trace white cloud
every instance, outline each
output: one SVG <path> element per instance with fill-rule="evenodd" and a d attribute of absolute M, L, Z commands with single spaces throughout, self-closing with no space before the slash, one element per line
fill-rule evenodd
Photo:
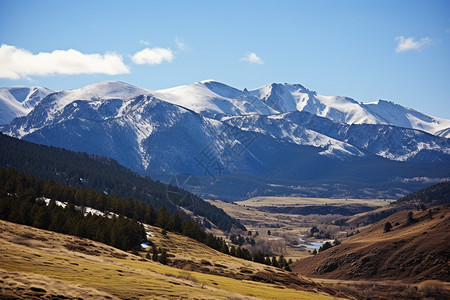
<path fill-rule="evenodd" d="M 139 64 L 147 64 L 151 65 L 160 64 L 164 61 L 170 62 L 173 60 L 174 56 L 172 50 L 169 48 L 161 48 L 155 47 L 157 48 L 146 48 L 136 53 L 131 57 L 134 63 Z"/>
<path fill-rule="evenodd" d="M 427 37 L 417 40 L 413 37 L 406 38 L 402 36 L 399 36 L 394 39 L 398 42 L 396 49 L 394 50 L 398 53 L 404 52 L 412 50 L 416 50 L 420 51 L 423 47 L 429 46 L 433 44 L 433 41 L 429 38 Z"/>
<path fill-rule="evenodd" d="M 256 53 L 250 52 L 252 53 L 249 53 L 240 60 L 242 61 L 246 61 L 253 64 L 260 64 L 260 65 L 264 64 L 264 63 L 260 57 L 255 54 Z"/>
<path fill-rule="evenodd" d="M 20 49 L 10 45 L 2 44 L 0 48 L 0 78 L 15 79 L 26 78 L 29 76 L 42 76 L 58 74 L 68 75 L 79 74 L 93 74 L 97 73 L 112 75 L 122 74 L 130 72 L 128 67 L 124 64 L 121 56 L 115 53 L 97 54 L 85 54 L 73 49 L 63 50 L 55 50 L 52 52 L 42 52 L 34 54 L 24 49 Z"/>
<path fill-rule="evenodd" d="M 150 43 L 149 42 L 144 40 L 140 40 L 139 43 L 140 44 L 148 46 L 150 46 Z"/>

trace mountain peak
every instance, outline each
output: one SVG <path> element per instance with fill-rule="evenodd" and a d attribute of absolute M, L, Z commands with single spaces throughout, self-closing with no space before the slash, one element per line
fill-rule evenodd
<path fill-rule="evenodd" d="M 49 94 L 54 92 L 44 87 L 29 87 L 17 86 L 15 87 L 8 87 L 0 88 L 0 124 L 6 124 L 12 121 L 14 118 L 26 115 L 32 110 L 34 106 Z"/>

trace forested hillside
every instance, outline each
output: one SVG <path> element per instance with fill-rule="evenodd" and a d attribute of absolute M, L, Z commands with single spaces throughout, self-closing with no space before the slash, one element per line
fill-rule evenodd
<path fill-rule="evenodd" d="M 450 181 L 447 181 L 440 183 L 426 188 L 406 196 L 398 200 L 398 202 L 411 202 L 418 201 L 425 204 L 430 205 L 436 205 L 448 203 L 450 202 Z"/>
<path fill-rule="evenodd" d="M 97 193 L 91 190 L 81 189 L 76 189 L 50 181 L 38 179 L 31 175 L 27 176 L 12 169 L 6 170 L 0 167 L 0 219 L 77 236 L 83 237 L 102 242 L 124 250 L 135 249 L 140 249 L 140 243 L 147 240 L 143 226 L 140 222 L 159 227 L 170 231 L 177 232 L 197 240 L 217 250 L 221 250 L 225 244 L 223 240 L 205 233 L 196 222 L 177 213 L 170 214 L 163 205 L 157 212 L 150 204 L 146 205 L 142 202 L 129 199 L 124 199 L 118 196 L 108 196 L 103 193 Z M 101 216 L 84 213 L 86 207 L 93 208 L 101 212 L 114 213 L 109 216 Z M 65 207 L 57 206 L 56 201 L 62 202 Z M 48 204 L 43 199 L 50 199 Z"/>
<path fill-rule="evenodd" d="M 90 155 L 86 153 L 79 153 L 59 148 L 40 145 L 12 138 L 0 133 L 0 166 L 7 168 L 14 168 L 28 175 L 33 175 L 39 178 L 50 180 L 76 188 L 91 189 L 99 193 L 105 193 L 112 196 L 118 195 L 123 198 L 128 198 L 152 205 L 156 209 L 165 206 L 169 213 L 174 213 L 177 209 L 177 205 L 186 206 L 195 214 L 205 217 L 223 230 L 228 230 L 233 226 L 243 228 L 239 222 L 229 216 L 222 210 L 204 201 L 200 198 L 175 186 L 170 186 L 146 177 L 141 176 L 122 166 L 112 159 Z M 167 197 L 170 190 L 170 199 Z"/>

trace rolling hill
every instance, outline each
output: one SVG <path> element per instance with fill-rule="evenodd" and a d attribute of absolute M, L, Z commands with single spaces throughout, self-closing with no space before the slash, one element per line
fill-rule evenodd
<path fill-rule="evenodd" d="M 357 234 L 345 240 L 339 245 L 320 252 L 315 256 L 300 261 L 293 264 L 292 268 L 301 275 L 322 278 L 346 280 L 393 280 L 414 283 L 430 280 L 448 281 L 450 277 L 450 269 L 448 263 L 449 254 L 447 241 L 450 241 L 450 205 L 446 204 L 425 210 L 404 210 L 396 213 L 380 221 Z M 392 231 L 384 232 L 384 227 L 387 222 L 393 225 Z M 412 218 L 407 215 L 411 212 Z"/>
<path fill-rule="evenodd" d="M 0 277 L 1 283 L 0 296 L 4 299 L 15 299 L 19 298 L 36 299 L 48 298 L 57 299 L 65 299 L 69 298 L 86 299 L 94 298 L 101 299 L 172 299 L 176 298 L 191 299 L 319 299 L 335 299 L 341 296 L 352 298 L 324 287 L 304 277 L 299 277 L 277 269 L 254 263 L 233 258 L 203 246 L 188 238 L 170 233 L 164 237 L 159 228 L 149 228 L 154 233 L 153 242 L 167 248 L 172 255 L 170 259 L 177 262 L 181 256 L 184 262 L 182 269 L 164 265 L 145 258 L 145 252 L 131 254 L 97 242 L 2 221 L 0 221 Z M 223 274 L 218 274 L 207 270 L 218 270 Z M 184 251 L 188 252 L 191 257 L 186 257 Z M 189 264 L 197 260 L 198 264 Z M 276 277 L 276 281 L 269 281 Z"/>

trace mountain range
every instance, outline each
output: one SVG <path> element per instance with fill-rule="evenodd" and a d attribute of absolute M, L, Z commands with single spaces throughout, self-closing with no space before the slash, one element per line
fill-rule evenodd
<path fill-rule="evenodd" d="M 249 196 L 277 194 L 313 196 L 378 197 L 398 197 L 431 182 L 450 177 L 450 120 L 436 118 L 385 100 L 368 103 L 360 103 L 348 97 L 323 96 L 298 84 L 270 84 L 254 90 L 240 90 L 213 80 L 208 80 L 188 85 L 155 91 L 140 88 L 121 82 L 100 82 L 79 89 L 54 92 L 44 88 L 2 88 L 0 95 L 1 114 L 3 125 L 0 129 L 3 133 L 25 140 L 113 158 L 123 165 L 139 173 L 169 182 L 181 174 L 190 174 L 198 178 L 184 187 L 210 198 L 241 199 Z M 2 107 L 14 107 L 8 111 Z"/>

